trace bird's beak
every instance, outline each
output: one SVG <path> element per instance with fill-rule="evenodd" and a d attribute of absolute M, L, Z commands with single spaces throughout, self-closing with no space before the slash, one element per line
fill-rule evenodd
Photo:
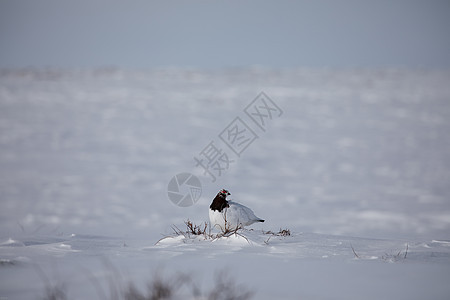
<path fill-rule="evenodd" d="M 228 195 L 231 195 L 230 191 L 229 193 L 228 191 Z"/>

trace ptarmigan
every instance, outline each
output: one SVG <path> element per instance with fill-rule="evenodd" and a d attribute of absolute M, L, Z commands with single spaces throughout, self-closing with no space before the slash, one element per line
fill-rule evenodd
<path fill-rule="evenodd" d="M 235 202 L 226 200 L 227 195 L 232 195 L 226 190 L 222 188 L 216 196 L 210 206 L 209 213 L 210 223 L 212 228 L 216 228 L 224 232 L 234 230 L 248 226 L 256 222 L 264 222 L 264 220 L 257 217 L 251 209 L 245 206 Z"/>

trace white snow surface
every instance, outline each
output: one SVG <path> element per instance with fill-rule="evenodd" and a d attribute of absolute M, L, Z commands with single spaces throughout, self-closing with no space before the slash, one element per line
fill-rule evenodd
<path fill-rule="evenodd" d="M 189 275 L 204 291 L 213 284 L 214 274 L 224 270 L 239 284 L 254 292 L 254 299 L 447 299 L 450 292 L 450 170 L 450 71 L 381 69 L 373 70 L 288 69 L 276 70 L 260 68 L 223 70 L 167 69 L 136 71 L 111 68 L 84 70 L 30 69 L 0 70 L 0 299 L 42 299 L 46 285 L 63 285 L 69 299 L 106 299 L 112 282 L 125 285 L 130 281 L 143 290 L 157 270 L 169 276 L 182 272 Z M 187 218 L 198 224 L 208 220 L 207 208 L 220 188 L 227 188 L 266 221 L 232 236 L 212 240 L 201 237 L 172 237 L 172 226 L 182 227 Z M 202 180 L 202 194 L 195 206 L 177 207 L 167 198 L 167 184 L 174 175 L 182 172 L 193 172 Z M 259 136 L 240 156 L 235 156 L 217 136 L 239 115 Z M 194 159 L 212 140 L 233 159 L 226 171 L 214 182 L 196 166 Z M 247 118 L 243 110 L 263 90 L 284 112 L 270 120 L 264 132 Z M 290 237 L 264 233 L 281 229 L 290 229 Z"/>

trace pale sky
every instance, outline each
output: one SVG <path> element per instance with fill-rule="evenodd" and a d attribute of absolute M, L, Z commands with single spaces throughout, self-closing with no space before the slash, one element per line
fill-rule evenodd
<path fill-rule="evenodd" d="M 401 67 L 450 68 L 450 0 L 404 0 L 352 1 L 348 0 L 308 1 L 259 0 L 245 1 L 180 0 L 170 1 L 122 1 L 0 0 L 0 68 L 23 67 L 82 67 L 115 66 L 132 68 L 177 67 L 219 68 L 252 66 L 283 67 Z"/>

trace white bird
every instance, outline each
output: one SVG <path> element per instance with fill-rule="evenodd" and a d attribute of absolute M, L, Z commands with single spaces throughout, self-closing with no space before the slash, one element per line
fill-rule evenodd
<path fill-rule="evenodd" d="M 226 196 L 231 195 L 227 190 L 223 189 L 222 188 L 216 196 L 210 206 L 209 212 L 210 224 L 212 228 L 218 228 L 223 232 L 227 232 L 242 228 L 250 225 L 256 222 L 264 222 L 264 220 L 257 217 L 251 209 L 245 206 L 235 202 L 226 200 Z"/>

